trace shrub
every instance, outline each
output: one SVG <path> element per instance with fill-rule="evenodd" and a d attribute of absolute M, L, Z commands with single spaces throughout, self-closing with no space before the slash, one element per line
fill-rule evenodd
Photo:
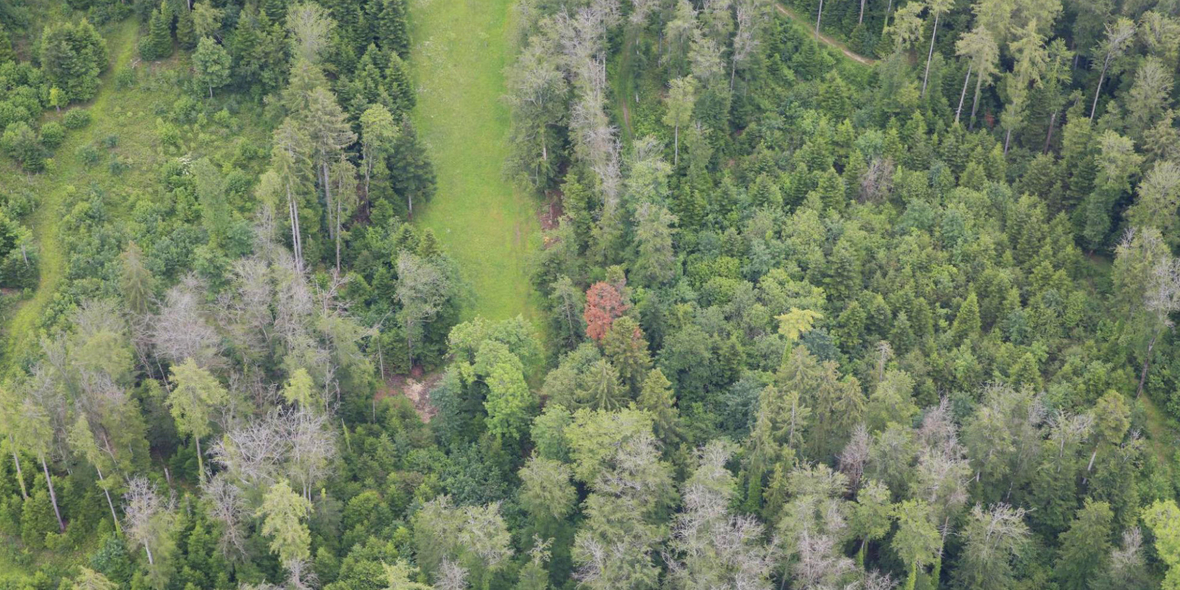
<path fill-rule="evenodd" d="M 36 135 L 26 123 L 18 122 L 9 125 L 0 138 L 0 148 L 18 162 L 24 170 L 31 172 L 38 172 L 44 168 L 44 150 Z"/>
<path fill-rule="evenodd" d="M 88 110 L 78 109 L 72 109 L 65 114 L 62 123 L 67 129 L 76 130 L 87 126 L 91 121 L 91 115 Z"/>
<path fill-rule="evenodd" d="M 55 121 L 45 123 L 41 128 L 40 133 L 41 143 L 47 148 L 54 149 L 61 145 L 65 137 L 65 131 L 62 125 Z"/>
<path fill-rule="evenodd" d="M 125 89 L 133 87 L 136 83 L 137 79 L 137 71 L 133 68 L 126 68 L 121 70 L 117 73 L 115 79 L 117 89 Z"/>
<path fill-rule="evenodd" d="M 76 149 L 75 154 L 79 161 L 88 167 L 92 167 L 98 163 L 100 159 L 100 154 L 97 148 L 91 144 L 80 146 Z"/>
<path fill-rule="evenodd" d="M 193 98 L 186 95 L 180 97 L 173 103 L 172 110 L 172 119 L 179 124 L 189 124 L 196 121 L 200 112 L 200 104 Z"/>
<path fill-rule="evenodd" d="M 110 162 L 108 166 L 109 172 L 114 176 L 119 176 L 130 168 L 130 164 L 125 158 L 115 157 Z"/>
<path fill-rule="evenodd" d="M 118 144 L 118 135 L 109 135 L 102 139 L 102 147 L 109 149 L 114 149 Z"/>

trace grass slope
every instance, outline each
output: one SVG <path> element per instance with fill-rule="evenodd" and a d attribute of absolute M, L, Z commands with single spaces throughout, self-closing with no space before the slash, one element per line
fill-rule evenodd
<path fill-rule="evenodd" d="M 508 154 L 509 111 L 501 98 L 505 91 L 503 71 L 511 54 L 509 15 L 511 0 L 413 0 L 411 7 L 418 102 L 414 120 L 434 163 L 438 177 L 438 194 L 417 214 L 415 222 L 432 229 L 458 263 L 463 276 L 473 289 L 473 299 L 465 314 L 500 320 L 522 314 L 527 318 L 538 320 L 535 296 L 530 284 L 527 259 L 540 245 L 540 228 L 534 200 L 504 179 L 503 164 Z"/>
<path fill-rule="evenodd" d="M 94 122 L 84 129 L 68 132 L 66 139 L 55 151 L 55 168 L 33 177 L 30 183 L 40 200 L 34 213 L 28 221 L 39 250 L 39 284 L 32 298 L 22 304 L 13 316 L 5 331 L 4 364 L 9 367 L 37 342 L 36 326 L 45 307 L 51 300 L 65 272 L 65 258 L 59 237 L 59 223 L 65 212 L 63 208 L 67 187 L 84 188 L 97 179 L 92 177 L 106 172 L 89 169 L 75 161 L 74 151 L 77 147 L 92 143 L 124 126 L 114 122 L 120 117 L 119 108 L 131 104 L 123 100 L 112 100 L 116 95 L 113 80 L 118 70 L 129 67 L 134 51 L 137 23 L 128 19 L 111 30 L 104 32 L 111 64 L 102 77 L 99 93 L 91 105 L 80 105 L 90 110 Z M 126 128 L 150 130 L 154 128 L 149 119 Z"/>

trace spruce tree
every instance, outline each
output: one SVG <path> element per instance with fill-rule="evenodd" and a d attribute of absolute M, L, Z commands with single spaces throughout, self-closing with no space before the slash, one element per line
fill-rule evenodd
<path fill-rule="evenodd" d="M 192 13 L 188 10 L 181 9 L 177 16 L 176 27 L 176 37 L 178 45 L 185 50 L 191 50 L 197 47 L 198 40 L 195 29 Z"/>
<path fill-rule="evenodd" d="M 155 60 L 166 58 L 172 56 L 173 48 L 171 34 L 171 25 L 172 15 L 166 4 L 162 3 L 159 9 L 154 10 L 149 21 L 149 36 L 141 45 L 141 54 L 144 59 Z"/>

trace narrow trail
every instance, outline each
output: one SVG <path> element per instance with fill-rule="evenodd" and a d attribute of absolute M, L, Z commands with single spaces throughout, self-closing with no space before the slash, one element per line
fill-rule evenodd
<path fill-rule="evenodd" d="M 8 372 L 22 354 L 37 342 L 36 325 L 54 295 L 66 269 L 65 255 L 59 236 L 66 191 L 71 187 L 84 188 L 90 180 L 90 171 L 84 168 L 66 165 L 64 161 L 73 159 L 76 147 L 95 141 L 106 129 L 102 123 L 120 109 L 127 107 L 111 99 L 117 94 L 113 81 L 119 70 L 130 66 L 134 51 L 137 25 L 133 19 L 129 19 L 105 35 L 111 64 L 102 76 L 98 94 L 91 104 L 77 106 L 90 110 L 93 123 L 84 129 L 68 132 L 65 140 L 55 151 L 55 159 L 58 163 L 58 171 L 47 171 L 33 177 L 28 185 L 39 197 L 36 208 L 28 221 L 38 249 L 39 283 L 33 296 L 21 304 L 6 327 L 3 365 Z"/>
<path fill-rule="evenodd" d="M 473 300 L 463 315 L 500 319 L 521 315 L 538 320 L 536 297 L 529 280 L 528 259 L 541 245 L 537 202 L 504 178 L 504 163 L 509 153 L 509 111 L 502 98 L 505 92 L 504 69 L 511 57 L 511 0 L 412 0 L 410 5 L 418 101 L 413 119 L 435 166 L 438 180 L 438 193 L 416 213 L 414 222 L 432 229 L 459 266 L 462 275 L 472 288 Z"/>
<path fill-rule="evenodd" d="M 863 56 L 852 51 L 843 43 L 820 32 L 819 39 L 825 44 L 841 51 L 846 57 L 852 60 L 865 65 L 873 65 L 877 60 Z M 803 25 L 814 34 L 814 23 L 804 18 L 792 9 L 780 3 L 775 2 L 775 7 L 778 13 L 791 19 Z"/>

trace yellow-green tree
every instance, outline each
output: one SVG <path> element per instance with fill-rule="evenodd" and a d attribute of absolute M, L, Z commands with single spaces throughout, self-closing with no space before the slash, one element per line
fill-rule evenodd
<path fill-rule="evenodd" d="M 192 437 L 196 447 L 199 471 L 199 477 L 203 480 L 205 475 L 200 440 L 212 432 L 211 415 L 214 409 L 228 401 L 228 393 L 216 378 L 205 369 L 200 367 L 190 358 L 180 365 L 172 367 L 171 372 L 172 389 L 167 398 L 167 404 L 175 421 L 178 432 Z"/>

